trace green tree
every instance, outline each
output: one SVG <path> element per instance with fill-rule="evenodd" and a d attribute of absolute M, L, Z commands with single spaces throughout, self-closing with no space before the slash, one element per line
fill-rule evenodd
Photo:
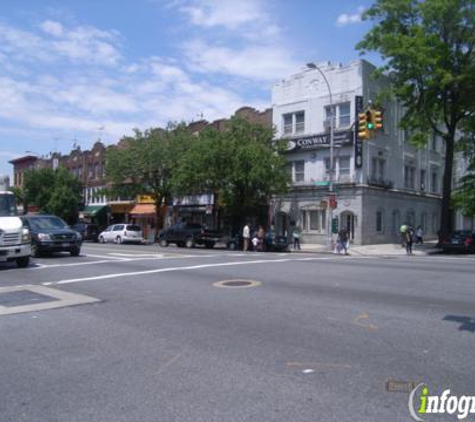
<path fill-rule="evenodd" d="M 71 174 L 63 166 L 55 170 L 49 169 L 35 169 L 27 171 L 25 175 L 23 190 L 26 204 L 36 206 L 40 212 L 48 213 L 60 216 L 70 224 L 76 221 L 80 204 L 82 200 L 82 192 L 83 188 L 81 182 Z"/>
<path fill-rule="evenodd" d="M 258 211 L 267 205 L 272 195 L 285 192 L 288 186 L 289 178 L 285 165 L 285 158 L 279 153 L 283 151 L 283 143 L 273 141 L 273 130 L 258 124 L 253 124 L 243 118 L 233 117 L 227 126 L 226 131 L 220 132 L 213 128 L 206 128 L 193 143 L 181 160 L 179 170 L 173 174 L 174 186 L 178 192 L 183 194 L 213 192 L 217 197 L 220 205 L 232 222 L 233 226 L 237 227 L 245 217 L 255 216 Z"/>
<path fill-rule="evenodd" d="M 150 129 L 143 132 L 136 130 L 134 136 L 124 138 L 118 146 L 108 149 L 106 155 L 106 178 L 109 184 L 106 195 L 134 198 L 138 195 L 148 195 L 154 198 L 157 222 L 161 223 L 161 207 L 165 200 L 171 197 L 172 192 L 171 175 L 177 167 L 179 158 L 185 151 L 192 136 L 186 129 L 183 124 L 171 125 L 166 129 Z"/>
<path fill-rule="evenodd" d="M 361 52 L 374 51 L 380 53 L 385 64 L 378 69 L 378 73 L 388 72 L 390 76 L 392 94 L 405 106 L 405 114 L 402 120 L 402 126 L 410 131 L 412 144 L 422 147 L 434 133 L 444 139 L 445 149 L 442 208 L 440 226 L 441 235 L 450 230 L 451 224 L 450 206 L 455 145 L 461 130 L 468 126 L 473 126 L 475 111 L 475 3 L 471 0 L 377 0 L 365 14 L 364 18 L 374 21 L 374 25 L 357 46 Z"/>

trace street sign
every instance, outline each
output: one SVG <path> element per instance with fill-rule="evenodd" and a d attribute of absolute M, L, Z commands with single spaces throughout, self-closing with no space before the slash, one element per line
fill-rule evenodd
<path fill-rule="evenodd" d="M 313 185 L 318 186 L 327 186 L 331 183 L 328 181 L 313 181 Z"/>

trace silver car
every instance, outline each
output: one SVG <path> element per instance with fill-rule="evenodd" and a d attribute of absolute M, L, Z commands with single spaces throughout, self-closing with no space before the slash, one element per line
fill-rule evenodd
<path fill-rule="evenodd" d="M 140 226 L 132 224 L 115 224 L 107 227 L 104 231 L 99 234 L 98 239 L 99 243 L 113 242 L 118 244 L 125 243 L 142 243 L 144 242 L 142 230 L 141 230 Z"/>

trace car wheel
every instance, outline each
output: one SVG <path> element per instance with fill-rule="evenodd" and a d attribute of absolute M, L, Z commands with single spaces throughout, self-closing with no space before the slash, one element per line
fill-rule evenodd
<path fill-rule="evenodd" d="M 104 237 L 100 236 L 98 239 L 98 242 L 102 244 L 106 242 L 105 241 Z"/>
<path fill-rule="evenodd" d="M 80 252 L 80 248 L 78 247 L 76 247 L 70 250 L 70 252 L 71 256 L 75 256 L 73 257 L 79 256 Z"/>
<path fill-rule="evenodd" d="M 163 247 L 168 247 L 169 245 L 169 243 L 167 239 L 161 239 L 159 242 L 160 246 Z"/>
<path fill-rule="evenodd" d="M 191 237 L 186 239 L 185 244 L 186 248 L 193 248 L 195 246 L 195 242 L 193 238 Z"/>
<path fill-rule="evenodd" d="M 36 258 L 40 256 L 40 252 L 38 247 L 37 244 L 31 244 L 31 256 L 32 256 Z"/>
<path fill-rule="evenodd" d="M 237 249 L 237 246 L 235 242 L 230 242 L 228 245 L 228 249 L 233 251 Z"/>
<path fill-rule="evenodd" d="M 120 236 L 117 236 L 116 241 L 115 243 L 120 244 L 122 243 L 122 240 Z"/>
<path fill-rule="evenodd" d="M 16 259 L 16 263 L 18 268 L 23 268 L 27 267 L 29 263 L 30 257 L 26 256 L 28 257 L 23 257 Z"/>

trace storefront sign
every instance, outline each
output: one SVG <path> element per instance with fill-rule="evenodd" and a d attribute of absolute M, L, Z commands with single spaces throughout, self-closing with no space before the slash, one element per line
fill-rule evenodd
<path fill-rule="evenodd" d="M 286 151 L 292 151 L 313 150 L 317 149 L 321 147 L 330 147 L 330 133 L 324 133 L 322 134 L 312 135 L 299 138 L 295 138 L 287 140 L 287 146 Z M 333 136 L 334 142 L 334 146 L 353 144 L 354 132 L 350 130 L 348 131 L 335 131 Z"/>
<path fill-rule="evenodd" d="M 178 197 L 173 197 L 173 206 L 201 206 L 214 205 L 214 194 L 210 193 L 211 194 L 193 195 Z"/>

